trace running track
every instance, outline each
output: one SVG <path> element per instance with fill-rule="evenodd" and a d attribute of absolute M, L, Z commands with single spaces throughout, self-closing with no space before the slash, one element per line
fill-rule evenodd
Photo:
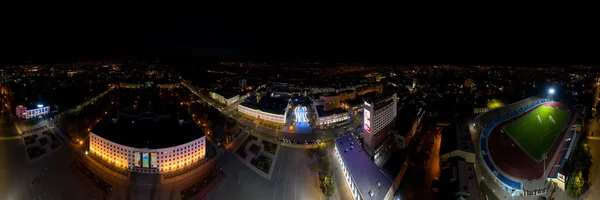
<path fill-rule="evenodd" d="M 555 102 L 549 102 L 541 104 L 535 108 L 529 110 L 529 111 L 502 123 L 498 124 L 491 132 L 488 139 L 488 147 L 489 153 L 494 163 L 502 172 L 515 178 L 533 180 L 541 178 L 544 174 L 544 162 L 542 161 L 538 163 L 527 155 L 507 134 L 500 131 L 503 126 L 514 121 L 522 116 L 524 116 L 538 107 L 543 105 L 557 107 L 562 110 L 571 110 L 569 121 L 571 125 L 574 122 L 575 112 L 565 105 Z M 551 160 L 556 152 L 561 143 L 566 131 L 563 130 L 558 137 L 547 154 L 548 158 L 546 161 L 547 166 L 552 164 Z"/>

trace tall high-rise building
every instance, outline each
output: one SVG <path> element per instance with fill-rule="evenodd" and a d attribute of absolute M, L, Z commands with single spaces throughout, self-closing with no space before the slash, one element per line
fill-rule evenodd
<path fill-rule="evenodd" d="M 385 141 L 390 139 L 391 134 L 397 114 L 397 97 L 396 93 L 382 94 L 378 93 L 378 94 L 364 98 L 364 102 L 363 134 L 365 150 L 368 153 L 376 159 L 379 155 L 382 145 Z"/>

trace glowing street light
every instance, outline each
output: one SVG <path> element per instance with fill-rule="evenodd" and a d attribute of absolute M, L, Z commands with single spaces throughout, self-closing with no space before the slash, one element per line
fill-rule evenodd
<path fill-rule="evenodd" d="M 555 93 L 555 89 L 554 88 L 550 88 L 548 91 L 549 94 L 551 95 Z"/>

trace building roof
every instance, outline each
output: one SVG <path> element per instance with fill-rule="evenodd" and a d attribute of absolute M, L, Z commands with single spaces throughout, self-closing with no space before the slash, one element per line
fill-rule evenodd
<path fill-rule="evenodd" d="M 443 165 L 440 179 L 440 183 L 441 187 L 440 196 L 445 199 L 450 199 L 457 198 L 461 197 L 466 200 L 480 200 L 480 193 L 478 187 L 474 164 L 468 163 L 463 159 L 458 157 L 455 157 L 444 163 L 445 167 Z"/>
<path fill-rule="evenodd" d="M 204 136 L 203 131 L 191 119 L 187 113 L 169 113 L 165 112 L 159 113 L 147 112 L 139 112 L 123 110 L 113 110 L 103 117 L 101 121 L 92 128 L 91 132 L 103 138 L 125 146 L 140 148 L 146 148 L 155 149 L 166 148 L 184 144 Z M 180 125 L 180 121 L 184 122 Z"/>
<path fill-rule="evenodd" d="M 266 112 L 276 114 L 284 114 L 287 107 L 288 100 L 284 98 L 275 98 L 267 96 L 263 96 L 257 103 L 256 98 L 252 96 L 247 98 L 246 99 L 241 105 L 249 108 L 256 109 Z"/>
<path fill-rule="evenodd" d="M 390 178 L 394 177 L 395 178 L 401 170 L 404 163 L 408 157 L 408 149 L 405 148 L 397 151 L 392 154 L 391 156 L 383 166 L 382 169 L 385 174 Z"/>
<path fill-rule="evenodd" d="M 469 130 L 469 125 L 465 123 L 458 124 L 454 123 L 449 126 L 444 128 L 442 132 L 442 142 L 440 148 L 440 155 L 446 154 L 452 152 L 456 150 L 462 150 L 462 151 L 474 153 L 474 148 Z"/>
<path fill-rule="evenodd" d="M 337 148 L 352 178 L 363 197 L 370 199 L 383 199 L 392 185 L 392 180 L 384 174 L 384 172 L 378 168 L 363 149 L 358 144 L 352 135 L 346 135 L 335 139 L 336 148 Z M 375 194 L 370 198 L 369 197 L 369 190 Z M 381 186 L 377 186 L 379 182 Z"/>
<path fill-rule="evenodd" d="M 318 116 L 320 117 L 324 117 L 339 114 L 347 113 L 349 112 L 345 110 L 340 108 L 337 108 L 327 111 L 324 110 L 324 106 L 322 105 L 318 105 L 320 106 L 315 106 L 317 110 Z"/>
<path fill-rule="evenodd" d="M 352 99 L 346 100 L 344 102 L 350 106 L 350 107 L 354 107 L 355 106 L 364 104 L 364 102 L 362 98 L 356 98 Z"/>
<path fill-rule="evenodd" d="M 376 92 L 371 92 L 364 95 L 362 96 L 363 100 L 371 104 L 374 110 L 378 110 L 381 107 L 387 105 L 392 102 L 389 101 L 394 101 L 394 99 L 388 99 L 397 93 L 391 92 L 378 93 Z"/>
<path fill-rule="evenodd" d="M 240 94 L 234 91 L 226 90 L 216 90 L 218 91 L 214 91 L 212 92 L 218 94 L 222 96 L 226 99 L 229 99 L 238 95 Z"/>
<path fill-rule="evenodd" d="M 395 126 L 396 126 L 395 130 L 397 130 L 398 134 L 404 136 L 405 136 L 409 133 L 413 126 L 413 124 L 418 117 L 420 108 L 419 110 L 413 105 L 406 105 L 401 108 L 397 114 L 397 116 Z"/>

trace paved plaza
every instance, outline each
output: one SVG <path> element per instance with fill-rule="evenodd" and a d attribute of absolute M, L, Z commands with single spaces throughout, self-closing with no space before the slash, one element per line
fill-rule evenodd
<path fill-rule="evenodd" d="M 208 199 L 250 199 L 283 200 L 287 199 L 291 200 L 298 199 L 326 199 L 318 187 L 317 167 L 315 165 L 317 161 L 315 157 L 312 157 L 309 149 L 298 149 L 280 146 L 278 151 L 278 157 L 272 172 L 272 176 L 270 180 L 265 178 L 243 164 L 240 159 L 234 157 L 233 152 L 226 152 L 223 158 L 227 158 L 219 161 L 219 165 L 223 167 L 223 171 L 227 177 L 223 182 L 212 194 Z"/>

